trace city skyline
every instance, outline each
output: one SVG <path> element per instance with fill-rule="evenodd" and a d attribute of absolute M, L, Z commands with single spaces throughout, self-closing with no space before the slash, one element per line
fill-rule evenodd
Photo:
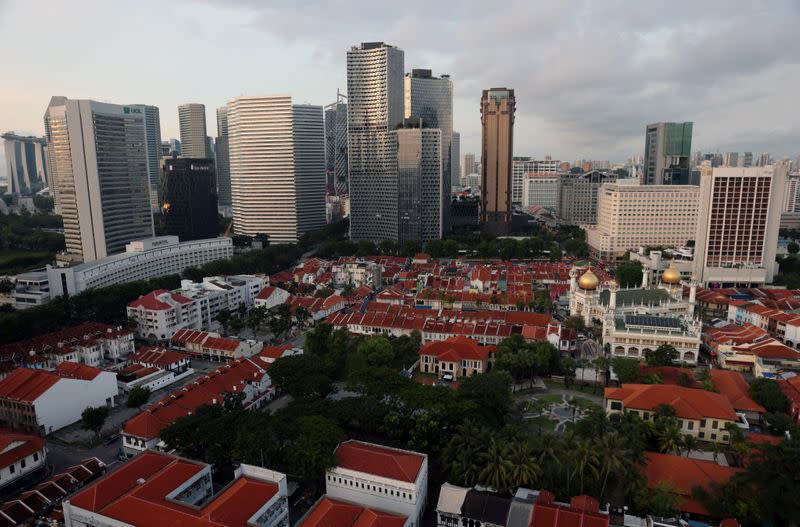
<path fill-rule="evenodd" d="M 415 67 L 428 67 L 451 76 L 454 86 L 454 129 L 461 131 L 461 152 L 477 152 L 480 141 L 479 97 L 483 86 L 513 85 L 519 101 L 515 155 L 569 159 L 585 157 L 618 161 L 642 153 L 644 125 L 655 121 L 694 121 L 693 148 L 708 151 L 768 151 L 778 158 L 797 155 L 800 125 L 790 119 L 791 89 L 800 79 L 800 45 L 793 36 L 798 6 L 789 1 L 760 6 L 711 2 L 698 6 L 686 3 L 660 8 L 629 6 L 589 6 L 572 1 L 546 6 L 511 4 L 490 16 L 506 23 L 487 23 L 478 4 L 445 5 L 391 12 L 364 3 L 358 28 L 347 22 L 345 9 L 335 3 L 300 8 L 267 6 L 241 1 L 227 5 L 188 1 L 158 7 L 163 19 L 191 12 L 186 24 L 159 39 L 142 40 L 141 46 L 125 46 L 151 18 L 147 9 L 104 7 L 107 16 L 126 20 L 126 24 L 100 25 L 59 3 L 50 3 L 42 17 L 42 6 L 10 1 L 0 2 L 0 27 L 8 42 L 25 42 L 31 49 L 24 59 L 7 56 L 7 82 L 0 90 L 0 129 L 42 136 L 41 114 L 52 94 L 119 103 L 144 100 L 161 108 L 163 138 L 178 137 L 177 107 L 188 100 L 205 103 L 208 122 L 215 109 L 238 95 L 290 94 L 296 102 L 327 105 L 336 89 L 346 87 L 345 54 L 351 44 L 381 39 L 406 51 L 406 73 Z M 185 45 L 198 49 L 186 66 L 225 64 L 225 74 L 199 83 L 183 69 L 147 61 L 148 75 L 130 76 L 129 71 L 146 58 Z M 55 47 L 80 59 L 67 62 L 43 51 Z M 726 57 L 732 41 L 748 52 L 730 60 Z M 598 20 L 614 20 L 613 30 Z M 90 74 L 102 66 L 102 78 Z M 1 160 L 0 175 L 5 175 L 5 159 Z M 74 29 L 63 39 L 65 25 Z"/>

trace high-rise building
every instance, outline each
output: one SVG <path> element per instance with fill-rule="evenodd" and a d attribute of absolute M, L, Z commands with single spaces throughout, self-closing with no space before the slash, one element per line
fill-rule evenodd
<path fill-rule="evenodd" d="M 181 155 L 186 157 L 195 158 L 212 158 L 208 146 L 205 107 L 203 104 L 195 103 L 189 103 L 178 106 L 181 149 Z"/>
<path fill-rule="evenodd" d="M 513 131 L 515 107 L 514 90 L 505 88 L 493 88 L 483 91 L 481 102 L 482 140 L 481 221 L 485 231 L 496 234 L 504 234 L 510 230 L 512 211 L 512 171 Z"/>
<path fill-rule="evenodd" d="M 729 167 L 737 167 L 739 159 L 738 152 L 727 152 L 724 157 L 724 166 Z"/>
<path fill-rule="evenodd" d="M 561 161 L 553 160 L 549 155 L 542 160 L 537 160 L 531 157 L 524 157 L 516 156 L 512 158 L 512 204 L 517 205 L 522 205 L 525 200 L 525 195 L 523 189 L 523 180 L 525 175 L 531 173 L 552 173 L 557 174 L 560 170 Z"/>
<path fill-rule="evenodd" d="M 598 190 L 603 183 L 616 182 L 616 174 L 593 170 L 582 174 L 559 174 L 559 193 L 557 215 L 563 223 L 575 225 L 595 224 L 597 220 L 597 204 Z"/>
<path fill-rule="evenodd" d="M 131 107 L 140 108 L 144 118 L 145 130 L 145 150 L 150 193 L 150 199 L 151 209 L 154 211 L 158 210 L 161 202 L 159 194 L 160 188 L 160 163 L 162 156 L 162 150 L 159 109 L 155 106 L 145 105 L 132 105 Z"/>
<path fill-rule="evenodd" d="M 228 103 L 228 129 L 233 221 L 234 233 L 252 236 L 266 233 L 272 243 L 294 243 L 303 232 L 325 224 L 324 178 L 324 130 L 321 106 L 292 106 L 291 96 L 247 96 L 235 98 Z"/>
<path fill-rule="evenodd" d="M 348 133 L 348 149 L 350 205 L 350 233 L 353 240 L 365 239 L 375 241 L 398 238 L 397 214 L 397 181 L 391 177 L 388 160 L 388 135 L 404 118 L 404 51 L 381 42 L 371 42 L 352 47 L 347 53 Z"/>
<path fill-rule="evenodd" d="M 47 186 L 46 138 L 16 135 L 11 131 L 0 136 L 4 141 L 5 156 L 7 165 L 8 192 L 25 196 L 30 196 Z"/>
<path fill-rule="evenodd" d="M 742 167 L 751 167 L 753 162 L 753 156 L 752 152 L 744 152 L 743 156 Z"/>
<path fill-rule="evenodd" d="M 405 120 L 403 127 L 390 132 L 389 149 L 390 169 L 398 183 L 398 242 L 402 244 L 407 241 L 425 242 L 442 238 L 444 216 L 442 195 L 446 178 L 442 174 L 442 133 L 438 128 L 424 128 L 424 120 L 417 118 L 410 118 Z"/>
<path fill-rule="evenodd" d="M 217 194 L 214 160 L 199 158 L 175 157 L 162 159 L 161 195 L 162 199 L 162 219 L 166 235 L 176 235 L 182 241 L 216 238 L 219 234 Z"/>
<path fill-rule="evenodd" d="M 782 164 L 763 167 L 737 167 L 713 168 L 706 165 L 701 168 L 701 193 L 695 244 L 694 271 L 699 283 L 717 286 L 758 285 L 772 282 L 776 267 L 775 256 L 786 181 L 786 167 Z"/>
<path fill-rule="evenodd" d="M 541 207 L 555 211 L 557 209 L 560 175 L 556 172 L 534 172 L 523 175 L 523 193 L 522 206 L 526 208 Z"/>
<path fill-rule="evenodd" d="M 229 138 L 227 116 L 227 105 L 216 109 L 217 121 L 216 158 L 216 183 L 218 198 L 218 205 L 224 210 L 228 210 L 231 205 L 230 159 L 229 158 Z"/>
<path fill-rule="evenodd" d="M 48 152 L 48 163 L 51 186 L 64 222 L 64 231 L 67 251 L 78 259 L 86 262 L 124 251 L 128 241 L 152 237 L 154 233 L 150 202 L 147 153 L 146 120 L 141 106 L 125 106 L 86 100 L 74 100 L 56 96 L 51 99 L 44 118 Z"/>
<path fill-rule="evenodd" d="M 645 152 L 642 181 L 643 184 L 688 184 L 690 179 L 690 161 L 692 132 L 693 122 L 687 122 L 677 123 L 662 122 L 647 125 L 646 130 Z"/>
<path fill-rule="evenodd" d="M 627 258 L 628 252 L 642 246 L 682 247 L 695 237 L 697 223 L 699 188 L 695 185 L 641 185 L 638 180 L 628 178 L 605 184 L 600 187 L 597 200 L 597 223 L 586 227 L 586 240 L 594 257 L 604 260 L 622 260 Z"/>
<path fill-rule="evenodd" d="M 800 212 L 797 206 L 798 199 L 800 199 L 800 195 L 798 192 L 800 185 L 800 175 L 796 174 L 787 175 L 786 184 L 786 189 L 784 197 L 784 202 L 782 212 L 789 213 L 795 213 Z"/>
<path fill-rule="evenodd" d="M 464 154 L 464 159 L 462 167 L 462 177 L 466 176 L 470 174 L 477 173 L 477 164 L 475 158 L 475 154 Z"/>
<path fill-rule="evenodd" d="M 411 73 L 405 75 L 404 82 L 404 112 L 406 118 L 422 118 L 427 128 L 441 129 L 442 155 L 441 154 L 443 182 L 441 195 L 443 202 L 441 208 L 444 212 L 444 229 L 448 231 L 449 204 L 452 186 L 459 183 L 452 180 L 453 155 L 457 157 L 460 146 L 460 136 L 458 146 L 454 148 L 456 136 L 453 131 L 452 93 L 453 89 L 449 75 L 434 77 L 430 69 L 413 69 Z"/>
<path fill-rule="evenodd" d="M 168 141 L 162 141 L 161 145 L 161 149 L 162 157 L 172 157 L 181 155 L 181 144 L 179 139 L 173 138 Z"/>
<path fill-rule="evenodd" d="M 458 186 L 460 179 L 461 170 L 460 141 L 460 133 L 454 131 L 452 135 L 451 150 L 451 173 L 450 171 L 451 183 L 449 187 Z M 447 196 L 448 201 L 451 196 Z"/>
<path fill-rule="evenodd" d="M 337 101 L 325 107 L 325 130 L 326 152 L 326 185 L 329 194 L 340 196 L 348 194 L 347 120 L 347 110 L 346 97 L 337 91 Z"/>
<path fill-rule="evenodd" d="M 756 162 L 756 166 L 761 167 L 767 166 L 771 164 L 772 163 L 770 154 L 765 152 L 760 154 Z"/>

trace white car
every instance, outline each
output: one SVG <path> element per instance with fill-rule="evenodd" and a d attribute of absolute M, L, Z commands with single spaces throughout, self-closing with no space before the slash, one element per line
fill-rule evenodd
<path fill-rule="evenodd" d="M 453 374 L 451 373 L 444 373 L 442 376 L 442 380 L 447 381 L 453 381 L 454 379 Z"/>

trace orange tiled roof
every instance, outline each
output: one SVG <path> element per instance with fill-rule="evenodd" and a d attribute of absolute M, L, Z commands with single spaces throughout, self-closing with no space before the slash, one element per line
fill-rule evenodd
<path fill-rule="evenodd" d="M 730 401 L 720 394 L 699 389 L 687 388 L 679 386 L 640 384 L 626 384 L 619 388 L 605 388 L 605 399 L 620 400 L 626 409 L 653 411 L 661 404 L 671 405 L 675 410 L 677 417 L 696 420 L 708 418 L 713 418 L 734 421 L 738 418 Z"/>
<path fill-rule="evenodd" d="M 350 440 L 340 444 L 335 451 L 338 467 L 355 471 L 407 482 L 414 483 L 426 457 L 421 454 L 389 448 L 379 445 Z"/>
<path fill-rule="evenodd" d="M 363 507 L 359 505 L 332 499 L 327 496 L 323 496 L 299 523 L 297 527 L 403 527 L 407 521 L 407 517 L 391 513 Z"/>

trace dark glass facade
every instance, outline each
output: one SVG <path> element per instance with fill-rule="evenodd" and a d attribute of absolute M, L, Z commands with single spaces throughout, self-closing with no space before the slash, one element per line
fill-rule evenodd
<path fill-rule="evenodd" d="M 217 196 L 214 160 L 197 158 L 165 158 L 162 165 L 161 188 L 162 203 L 161 208 L 165 234 L 178 236 L 181 241 L 215 238 L 219 235 L 219 226 L 217 210 Z"/>

